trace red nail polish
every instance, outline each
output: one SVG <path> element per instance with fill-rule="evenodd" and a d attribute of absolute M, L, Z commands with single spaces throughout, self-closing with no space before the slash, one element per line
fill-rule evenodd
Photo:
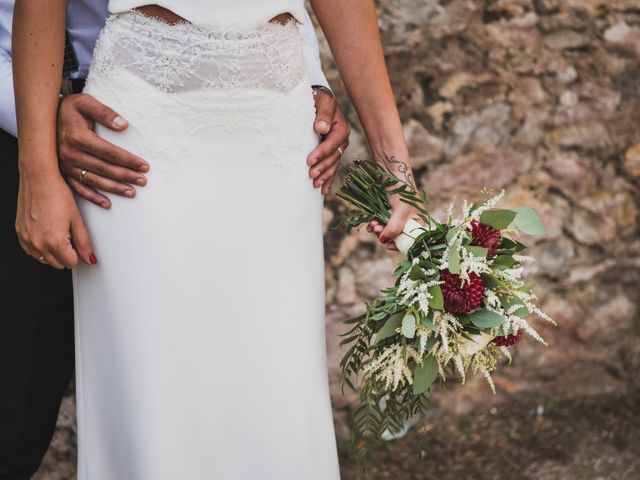
<path fill-rule="evenodd" d="M 95 265 L 97 263 L 97 259 L 95 255 L 95 254 L 92 253 L 90 256 L 89 260 L 91 265 Z"/>
<path fill-rule="evenodd" d="M 379 238 L 382 243 L 386 243 L 388 240 L 389 239 L 385 236 L 382 236 L 382 234 Z"/>

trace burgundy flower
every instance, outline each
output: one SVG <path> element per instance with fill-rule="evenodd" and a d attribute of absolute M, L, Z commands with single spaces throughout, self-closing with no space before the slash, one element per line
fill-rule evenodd
<path fill-rule="evenodd" d="M 479 223 L 478 221 L 474 220 L 471 225 L 472 240 L 470 244 L 472 246 L 476 246 L 483 247 L 488 249 L 488 257 L 492 257 L 496 255 L 497 249 L 501 241 L 501 232 L 493 227 Z"/>
<path fill-rule="evenodd" d="M 521 339 L 523 334 L 523 330 L 521 328 L 517 333 L 509 335 L 503 336 L 498 336 L 491 341 L 496 345 L 500 347 L 510 347 L 519 343 Z"/>
<path fill-rule="evenodd" d="M 445 281 L 441 285 L 444 301 L 444 308 L 446 312 L 457 315 L 471 312 L 479 307 L 483 301 L 485 288 L 484 283 L 481 277 L 475 273 L 469 272 L 469 282 L 462 283 L 459 275 L 450 273 L 448 270 L 440 271 L 440 280 Z"/>

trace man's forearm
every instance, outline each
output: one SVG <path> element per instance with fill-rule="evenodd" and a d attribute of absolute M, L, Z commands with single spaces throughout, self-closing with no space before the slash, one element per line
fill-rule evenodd
<path fill-rule="evenodd" d="M 5 51 L 0 48 L 0 94 L 2 101 L 0 104 L 0 128 L 16 137 L 17 135 L 16 116 L 12 72 L 12 64 L 10 55 Z"/>
<path fill-rule="evenodd" d="M 384 163 L 395 172 L 399 174 L 410 172 L 409 157 L 400 120 L 384 60 L 374 4 L 373 0 L 311 0 L 314 10 L 329 44 L 346 88 L 355 107 L 377 161 Z"/>
<path fill-rule="evenodd" d="M 12 43 L 13 59 L 13 72 L 19 139 L 21 169 L 25 166 L 23 162 L 27 159 L 29 170 L 47 173 L 57 169 L 56 142 L 56 115 L 58 104 L 58 95 L 63 61 L 66 0 L 17 0 L 15 5 Z"/>

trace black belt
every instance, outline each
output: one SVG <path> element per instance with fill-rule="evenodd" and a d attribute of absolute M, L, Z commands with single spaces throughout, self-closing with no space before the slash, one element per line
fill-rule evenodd
<path fill-rule="evenodd" d="M 63 95 L 67 95 L 79 93 L 83 91 L 85 84 L 85 79 L 83 78 L 72 79 L 68 78 L 63 78 L 61 84 L 61 88 L 60 93 Z"/>

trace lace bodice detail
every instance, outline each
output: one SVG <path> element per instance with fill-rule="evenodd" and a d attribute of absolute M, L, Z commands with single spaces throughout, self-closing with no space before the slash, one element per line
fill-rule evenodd
<path fill-rule="evenodd" d="M 194 24 L 218 29 L 229 28 L 254 28 L 267 22 L 272 18 L 282 13 L 290 13 L 302 24 L 304 16 L 304 0 L 163 0 L 157 4 L 184 18 Z M 150 3 L 157 3 L 142 0 L 109 0 L 109 12 L 116 13 L 127 11 Z"/>
<path fill-rule="evenodd" d="M 287 25 L 265 24 L 257 28 L 246 30 L 216 30 L 200 27 L 187 23 L 169 25 L 136 12 L 128 12 L 110 18 L 101 35 L 101 47 L 95 51 L 92 67 L 93 71 L 128 71 L 165 92 L 182 92 L 205 88 L 225 89 L 236 88 L 263 88 L 280 91 L 288 91 L 305 77 L 304 63 L 299 60 L 303 55 L 297 26 L 291 22 Z"/>
<path fill-rule="evenodd" d="M 190 139 L 194 133 L 221 128 L 229 132 L 244 128 L 260 131 L 261 148 L 273 164 L 286 173 L 293 158 L 299 158 L 303 163 L 308 152 L 297 139 L 307 138 L 315 117 L 312 93 L 304 64 L 300 35 L 294 22 L 284 25 L 273 23 L 242 30 L 220 30 L 201 27 L 189 23 L 170 25 L 136 12 L 126 12 L 109 18 L 98 39 L 85 90 L 116 110 L 130 122 L 127 132 L 150 140 L 138 143 L 145 148 L 135 153 L 152 162 L 154 171 L 163 170 L 170 173 L 181 166 L 183 154 L 190 148 Z M 131 89 L 146 93 L 135 99 L 128 93 Z M 167 135 L 157 135 L 160 124 Z M 291 139 L 283 144 L 282 137 Z"/>

